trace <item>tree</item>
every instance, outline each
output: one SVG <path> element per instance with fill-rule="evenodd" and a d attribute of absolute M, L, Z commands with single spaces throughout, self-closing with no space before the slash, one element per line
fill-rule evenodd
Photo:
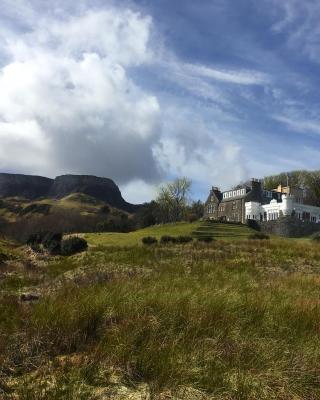
<path fill-rule="evenodd" d="M 182 178 L 178 178 L 172 182 L 166 184 L 160 187 L 158 196 L 156 200 L 159 206 L 161 222 L 171 222 L 180 221 L 184 218 L 189 199 L 190 190 L 191 186 L 191 182 L 188 178 L 184 177 Z"/>
<path fill-rule="evenodd" d="M 188 207 L 187 214 L 187 219 L 190 223 L 191 222 L 195 221 L 203 217 L 204 211 L 204 203 L 203 203 L 199 200 L 197 201 L 193 201 L 191 205 Z"/>
<path fill-rule="evenodd" d="M 161 221 L 160 220 L 160 211 L 159 204 L 155 201 L 153 200 L 152 202 L 146 203 L 143 204 L 135 215 L 134 218 L 135 223 L 137 228 L 144 228 L 149 226 L 154 225 Z"/>

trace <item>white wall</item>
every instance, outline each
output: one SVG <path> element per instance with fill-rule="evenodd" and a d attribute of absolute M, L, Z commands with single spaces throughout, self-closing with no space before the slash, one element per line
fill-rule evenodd
<path fill-rule="evenodd" d="M 288 216 L 292 215 L 293 210 L 296 217 L 302 219 L 303 217 L 303 213 L 309 213 L 311 220 L 315 222 L 320 223 L 320 207 L 311 206 L 295 202 L 293 197 L 284 195 L 282 197 L 282 202 L 278 203 L 275 199 L 271 200 L 269 204 L 263 205 L 259 203 L 253 202 L 246 202 L 245 205 L 246 219 L 251 219 L 260 220 L 260 216 L 262 215 L 264 220 L 274 220 L 279 218 L 281 214 Z"/>

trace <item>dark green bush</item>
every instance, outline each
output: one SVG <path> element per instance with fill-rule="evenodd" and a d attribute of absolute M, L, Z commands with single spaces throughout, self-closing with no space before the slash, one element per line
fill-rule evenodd
<path fill-rule="evenodd" d="M 44 237 L 46 233 L 44 232 L 36 232 L 38 233 L 33 233 L 28 236 L 26 240 L 26 244 L 31 246 L 33 245 L 37 245 L 41 244 Z"/>
<path fill-rule="evenodd" d="M 41 251 L 41 246 L 45 249 L 51 254 L 59 254 L 61 249 L 61 247 L 62 233 L 52 232 L 47 232 L 39 232 L 31 234 L 29 236 L 26 241 L 26 244 L 30 246 L 36 251 Z"/>
<path fill-rule="evenodd" d="M 176 243 L 176 238 L 168 235 L 163 235 L 160 240 L 160 242 L 161 244 Z"/>
<path fill-rule="evenodd" d="M 105 205 L 100 208 L 100 213 L 105 214 L 109 214 L 110 212 L 111 211 L 109 206 L 107 205 Z"/>
<path fill-rule="evenodd" d="M 43 247 L 47 250 L 48 250 L 50 254 L 59 254 L 61 250 L 62 233 L 48 232 L 44 235 L 44 236 L 42 240 Z"/>
<path fill-rule="evenodd" d="M 143 237 L 142 239 L 142 243 L 146 245 L 150 245 L 155 244 L 158 242 L 156 238 L 155 237 L 147 236 L 148 237 Z"/>
<path fill-rule="evenodd" d="M 61 254 L 65 256 L 69 256 L 86 250 L 88 246 L 87 242 L 85 239 L 75 236 L 73 236 L 62 241 L 61 246 Z"/>
<path fill-rule="evenodd" d="M 198 237 L 197 241 L 198 240 L 200 242 L 210 243 L 211 242 L 214 240 L 213 237 L 209 236 L 201 236 L 203 237 Z"/>
<path fill-rule="evenodd" d="M 320 232 L 317 232 L 313 234 L 311 238 L 312 238 L 313 241 L 320 241 Z"/>
<path fill-rule="evenodd" d="M 176 242 L 179 243 L 189 243 L 189 242 L 193 241 L 193 240 L 192 236 L 190 236 L 184 235 L 186 236 L 180 235 L 182 236 L 178 236 L 176 239 Z"/>
<path fill-rule="evenodd" d="M 252 234 L 247 237 L 251 240 L 266 240 L 270 238 L 269 235 L 262 233 L 259 232 Z"/>

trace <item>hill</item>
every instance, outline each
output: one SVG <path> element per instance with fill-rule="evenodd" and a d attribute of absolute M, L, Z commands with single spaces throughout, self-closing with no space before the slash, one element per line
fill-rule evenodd
<path fill-rule="evenodd" d="M 73 193 L 82 193 L 102 201 L 114 207 L 127 212 L 134 212 L 138 207 L 129 203 L 124 200 L 118 187 L 111 179 L 98 177 L 89 175 L 64 175 L 51 179 L 43 177 L 17 174 L 12 174 L 0 173 L 0 198 L 9 198 L 15 197 L 33 200 L 42 198 L 59 199 L 65 197 Z"/>
<path fill-rule="evenodd" d="M 68 232 L 105 230 L 128 231 L 131 225 L 131 214 L 138 210 L 139 206 L 128 203 L 124 200 L 118 187 L 111 179 L 85 175 L 65 175 L 52 179 L 36 176 L 9 174 L 0 174 L 0 231 L 21 241 L 33 231 L 48 230 Z"/>

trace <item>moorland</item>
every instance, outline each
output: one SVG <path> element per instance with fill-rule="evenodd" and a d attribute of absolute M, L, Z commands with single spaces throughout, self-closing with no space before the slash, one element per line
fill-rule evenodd
<path fill-rule="evenodd" d="M 216 240 L 205 242 L 196 240 L 204 229 L 201 222 L 159 225 L 129 233 L 91 233 L 82 235 L 88 242 L 89 250 L 70 256 L 52 256 L 4 239 L 0 243 L 0 399 L 142 399 L 229 399 L 320 399 L 320 353 L 319 338 L 320 316 L 320 244 L 311 238 L 291 239 L 273 237 L 264 240 L 250 239 L 251 230 L 244 226 L 228 224 L 214 224 L 209 234 Z M 148 235 L 159 239 L 164 235 L 193 235 L 193 240 L 188 243 L 160 243 L 144 246 L 140 240 Z"/>

